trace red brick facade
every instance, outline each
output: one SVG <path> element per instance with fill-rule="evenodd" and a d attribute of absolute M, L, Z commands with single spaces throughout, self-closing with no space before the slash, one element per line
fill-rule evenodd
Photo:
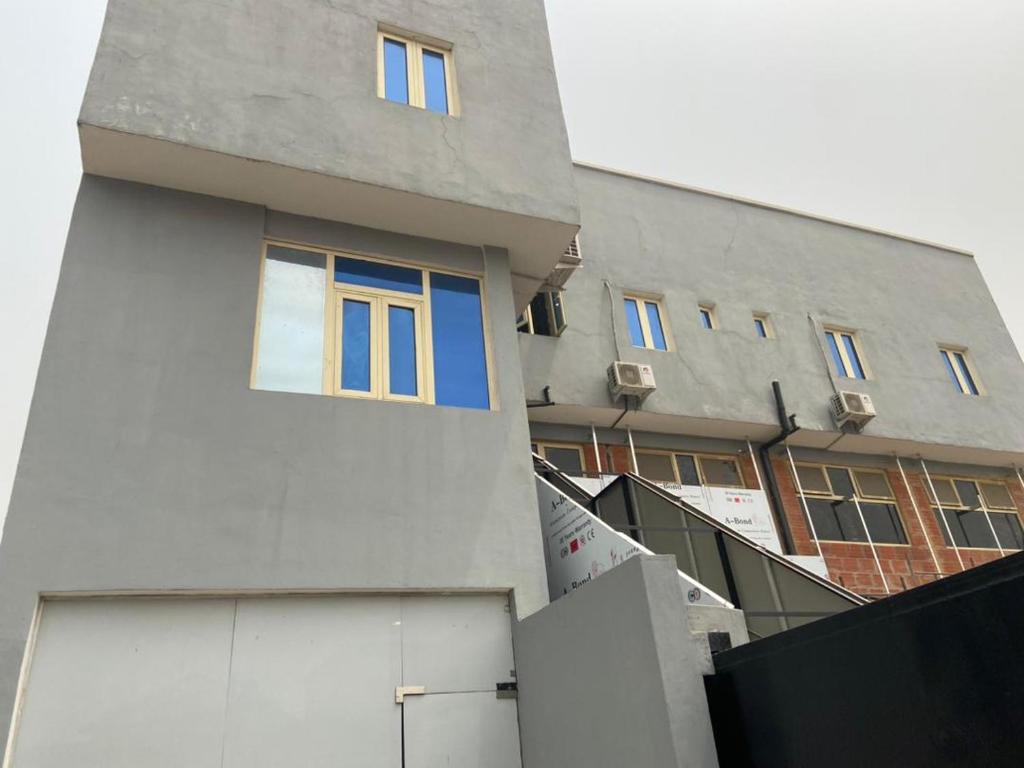
<path fill-rule="evenodd" d="M 821 542 L 821 548 L 831 579 L 852 591 L 869 596 L 885 596 L 887 585 L 890 592 L 897 592 L 935 580 L 939 574 L 952 574 L 962 570 L 956 551 L 945 544 L 940 525 L 933 512 L 925 487 L 924 475 L 905 468 L 909 491 L 898 469 L 886 470 L 909 545 L 879 544 L 875 546 L 886 582 L 885 586 L 870 547 L 867 543 Z M 774 457 L 772 463 L 797 555 L 818 555 L 818 549 L 810 534 L 804 509 L 796 491 L 789 465 L 785 458 Z M 633 471 L 628 446 L 599 444 L 602 472 L 618 474 Z M 960 548 L 959 552 L 964 568 L 970 568 L 999 558 L 999 550 Z M 746 488 L 760 489 L 757 471 L 750 455 L 742 452 L 736 455 Z M 583 449 L 585 470 L 595 475 L 598 471 L 593 444 L 584 444 Z M 1015 477 L 1007 484 L 1018 510 L 1024 510 L 1024 491 Z M 910 493 L 917 504 L 916 512 Z"/>

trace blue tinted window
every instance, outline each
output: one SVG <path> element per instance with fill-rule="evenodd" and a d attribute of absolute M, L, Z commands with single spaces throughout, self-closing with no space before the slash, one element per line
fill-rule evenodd
<path fill-rule="evenodd" d="M 754 322 L 757 335 L 761 338 L 767 338 L 767 332 L 766 327 L 764 321 L 760 318 L 755 318 Z"/>
<path fill-rule="evenodd" d="M 422 271 L 393 265 L 342 257 L 335 258 L 335 281 L 374 288 L 418 294 L 423 294 Z"/>
<path fill-rule="evenodd" d="M 711 315 L 709 311 L 705 309 L 699 309 L 701 326 L 705 329 L 711 330 L 713 327 Z"/>
<path fill-rule="evenodd" d="M 389 368 L 389 388 L 391 394 L 416 396 L 417 394 L 417 380 L 415 318 L 414 310 L 408 307 L 388 306 L 388 346 Z"/>
<path fill-rule="evenodd" d="M 369 303 L 345 299 L 343 303 L 342 330 L 342 354 L 341 385 L 343 389 L 369 392 L 371 388 L 371 350 L 370 327 L 371 308 Z"/>
<path fill-rule="evenodd" d="M 861 365 L 854 341 L 851 335 L 847 334 L 842 334 L 842 338 L 847 354 L 847 356 L 853 369 L 849 375 L 853 378 L 864 379 L 865 375 Z"/>
<path fill-rule="evenodd" d="M 838 375 L 841 376 L 846 376 L 848 375 L 840 353 L 834 333 L 830 332 L 826 332 L 826 338 L 830 353 Z"/>
<path fill-rule="evenodd" d="M 388 100 L 407 104 L 409 100 L 408 95 L 407 53 L 405 44 L 385 37 L 384 42 L 384 63 L 385 97 Z"/>
<path fill-rule="evenodd" d="M 652 338 L 653 348 L 660 350 L 667 350 L 667 347 L 663 331 L 659 310 L 657 304 L 650 302 L 645 302 L 645 307 Z"/>
<path fill-rule="evenodd" d="M 435 273 L 431 273 L 430 287 L 435 393 L 435 402 L 439 405 L 446 405 L 486 409 L 490 407 L 479 280 Z"/>
<path fill-rule="evenodd" d="M 632 344 L 637 347 L 646 347 L 643 335 L 638 306 L 636 300 L 627 298 L 625 301 L 625 308 L 628 326 Z"/>
<path fill-rule="evenodd" d="M 424 50 L 422 63 L 424 76 L 425 106 L 427 110 L 448 114 L 448 108 L 444 61 L 444 55 L 435 52 Z"/>
<path fill-rule="evenodd" d="M 951 361 L 949 353 L 944 350 L 940 350 L 940 354 L 942 358 L 951 380 L 957 390 L 962 392 L 962 388 Z"/>
<path fill-rule="evenodd" d="M 957 352 L 953 354 L 955 358 L 963 379 L 967 386 L 970 394 L 975 395 L 980 394 L 972 377 L 963 354 Z"/>

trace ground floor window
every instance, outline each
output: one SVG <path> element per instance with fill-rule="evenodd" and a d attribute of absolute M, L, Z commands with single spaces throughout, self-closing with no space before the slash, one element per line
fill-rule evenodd
<path fill-rule="evenodd" d="M 932 477 L 931 486 L 926 486 L 940 530 L 946 545 L 969 548 L 1005 549 L 1024 550 L 1024 533 L 1013 499 L 1004 483 L 997 481 L 985 481 L 962 478 Z"/>
<path fill-rule="evenodd" d="M 884 472 L 877 470 L 805 464 L 797 464 L 796 469 L 804 504 L 813 524 L 813 531 L 819 541 L 870 542 L 885 544 L 906 544 L 907 540 L 892 490 Z"/>
<path fill-rule="evenodd" d="M 745 488 L 740 472 L 738 463 L 734 457 L 696 454 L 689 454 L 660 451 L 641 451 L 636 451 L 637 473 L 646 479 L 656 482 L 666 482 L 695 486 L 702 485 Z"/>
<path fill-rule="evenodd" d="M 582 448 L 577 445 L 534 442 L 531 446 L 532 450 L 567 475 L 580 477 L 585 475 L 585 465 Z"/>
<path fill-rule="evenodd" d="M 375 258 L 267 243 L 263 263 L 251 386 L 257 389 L 415 402 L 485 409 L 490 408 L 489 355 L 485 325 L 482 281 L 479 277 L 396 263 Z"/>

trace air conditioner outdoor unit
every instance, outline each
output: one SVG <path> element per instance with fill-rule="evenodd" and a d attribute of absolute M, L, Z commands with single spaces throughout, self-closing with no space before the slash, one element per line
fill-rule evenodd
<path fill-rule="evenodd" d="M 861 427 L 875 417 L 876 411 L 870 396 L 866 394 L 846 391 L 840 391 L 831 397 L 831 411 L 836 422 L 839 427 L 850 421 Z"/>
<path fill-rule="evenodd" d="M 656 389 L 652 367 L 647 364 L 632 363 L 617 361 L 610 365 L 607 372 L 609 388 L 614 399 L 618 399 L 622 396 L 632 396 L 643 399 Z"/>

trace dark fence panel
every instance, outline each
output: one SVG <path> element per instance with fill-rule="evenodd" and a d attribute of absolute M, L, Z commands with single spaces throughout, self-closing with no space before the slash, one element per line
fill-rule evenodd
<path fill-rule="evenodd" d="M 905 768 L 946 766 L 995 768 L 1024 765 L 1024 556 L 1024 552 L 967 572 L 746 645 L 715 654 L 716 674 L 706 681 L 721 766 L 860 768 L 882 766 Z"/>

